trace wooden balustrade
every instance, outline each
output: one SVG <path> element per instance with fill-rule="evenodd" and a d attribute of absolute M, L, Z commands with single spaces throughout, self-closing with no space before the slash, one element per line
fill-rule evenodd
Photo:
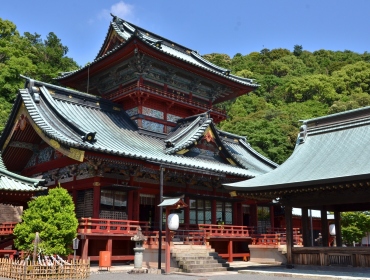
<path fill-rule="evenodd" d="M 6 223 L 1 223 L 0 226 L 0 235 L 9 235 L 13 234 L 13 232 L 14 228 L 17 223 L 15 222 L 4 222 Z"/>
<path fill-rule="evenodd" d="M 198 228 L 204 230 L 207 237 L 207 239 L 217 237 L 231 237 L 240 238 L 251 237 L 251 235 L 254 231 L 254 228 L 245 226 L 227 225 L 204 224 L 200 224 L 199 223 Z"/>
<path fill-rule="evenodd" d="M 180 241 L 178 242 L 183 242 L 183 244 L 194 245 L 201 245 L 205 244 L 206 236 L 205 231 L 201 230 L 178 230 L 176 231 L 171 231 L 170 238 L 171 238 L 171 242 Z M 144 243 L 144 246 L 149 247 L 155 247 L 159 246 L 159 231 L 149 231 L 147 237 L 146 235 L 147 239 Z M 162 234 L 162 248 L 164 248 L 166 240 L 165 234 L 166 235 L 165 231 L 163 231 Z"/>
<path fill-rule="evenodd" d="M 148 222 L 143 222 L 127 220 L 118 220 L 104 219 L 84 218 L 79 219 L 78 233 L 85 234 L 93 233 L 94 234 L 119 234 L 134 235 L 137 231 L 138 227 L 141 227 L 143 234 L 146 235 L 148 231 L 149 227 Z"/>
<path fill-rule="evenodd" d="M 277 233 L 275 234 L 263 234 L 253 235 L 252 240 L 252 245 L 286 245 L 286 234 Z M 302 235 L 300 234 L 293 234 L 293 241 L 295 245 L 302 245 Z"/>
<path fill-rule="evenodd" d="M 111 99 L 115 97 L 117 97 L 126 93 L 135 91 L 136 90 L 143 90 L 149 92 L 153 94 L 159 95 L 182 102 L 190 104 L 194 106 L 209 110 L 211 108 L 213 112 L 217 112 L 219 114 L 226 115 L 226 111 L 209 105 L 210 104 L 204 104 L 200 102 L 194 101 L 190 98 L 183 95 L 180 95 L 164 91 L 164 90 L 157 89 L 153 89 L 153 88 L 147 85 L 141 84 L 139 86 L 135 84 L 116 91 L 116 92 L 106 95 L 105 98 Z"/>
<path fill-rule="evenodd" d="M 147 247 L 158 247 L 159 245 L 159 231 L 149 231 L 146 236 L 147 240 L 145 241 L 144 242 L 144 246 Z M 166 248 L 165 247 L 165 231 L 162 231 L 162 249 Z"/>

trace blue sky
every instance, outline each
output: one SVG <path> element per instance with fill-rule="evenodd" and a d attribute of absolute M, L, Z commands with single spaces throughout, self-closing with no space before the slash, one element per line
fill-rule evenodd
<path fill-rule="evenodd" d="M 0 18 L 9 20 L 16 24 L 21 35 L 25 31 L 41 34 L 44 39 L 49 32 L 54 32 L 69 49 L 67 56 L 72 57 L 80 66 L 93 61 L 103 42 L 109 26 L 111 12 L 128 21 L 157 34 L 204 54 L 215 53 L 224 53 L 232 57 L 237 53 L 245 55 L 263 49 L 286 48 L 293 51 L 294 45 L 302 45 L 304 50 L 313 51 L 321 49 L 337 51 L 349 50 L 360 53 L 370 50 L 370 1 L 366 0 L 345 1 L 341 0 L 228 0 L 189 0 L 185 1 L 175 0 L 73 0 L 54 1 L 36 0 L 3 0 L 0 7 Z"/>

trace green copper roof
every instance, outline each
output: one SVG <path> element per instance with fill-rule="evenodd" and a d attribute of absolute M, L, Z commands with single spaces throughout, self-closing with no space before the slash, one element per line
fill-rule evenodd
<path fill-rule="evenodd" d="M 259 86 L 253 79 L 240 77 L 230 74 L 230 70 L 218 66 L 203 58 L 198 52 L 169 40 L 144 29 L 117 17 L 113 15 L 113 19 L 105 41 L 93 63 L 97 62 L 119 50 L 133 40 L 139 40 L 151 48 L 153 48 L 165 54 L 205 70 L 224 77 L 235 82 L 255 88 Z M 109 52 L 105 53 L 106 43 L 112 29 L 124 40 L 123 43 L 119 44 Z M 71 72 L 61 73 L 61 78 L 69 76 L 90 66 L 91 65 L 86 65 L 86 66 L 78 70 Z"/>
<path fill-rule="evenodd" d="M 277 164 L 264 157 L 256 151 L 246 142 L 246 138 L 233 134 L 218 130 L 214 125 L 212 120 L 208 112 L 178 120 L 177 125 L 171 133 L 167 137 L 165 141 L 166 145 L 165 153 L 171 154 L 193 146 L 201 139 L 208 129 L 214 137 L 216 144 L 223 155 L 242 167 L 256 173 L 264 173 L 277 167 Z"/>
<path fill-rule="evenodd" d="M 355 180 L 370 179 L 370 167 L 369 163 L 370 153 L 370 107 L 359 109 L 304 121 L 299 134 L 296 147 L 292 155 L 281 165 L 274 170 L 270 172 L 253 179 L 236 183 L 226 185 L 226 188 L 234 190 L 250 192 L 255 191 L 274 190 L 331 183 L 337 183 Z"/>
<path fill-rule="evenodd" d="M 7 170 L 3 162 L 1 155 L 0 156 L 0 190 L 9 191 L 18 191 L 23 192 L 38 191 L 43 190 L 43 187 L 40 187 L 40 185 L 44 180 L 25 177 Z"/>
<path fill-rule="evenodd" d="M 267 161 L 260 155 L 249 148 L 245 148 L 246 144 L 240 145 L 232 139 L 231 134 L 221 142 L 235 160 L 239 160 L 240 167 L 222 162 L 214 158 L 204 158 L 182 155 L 166 151 L 166 135 L 147 131 L 138 128 L 135 122 L 131 120 L 124 110 L 119 109 L 119 105 L 91 95 L 45 83 L 28 79 L 28 88 L 20 91 L 18 98 L 23 101 L 31 119 L 46 136 L 64 146 L 86 151 L 91 151 L 123 157 L 133 158 L 163 164 L 221 173 L 249 178 L 260 175 L 275 168 L 276 164 Z M 184 132 L 189 140 L 197 130 Z M 175 135 L 171 134 L 168 139 L 174 139 Z M 7 126 L 11 126 L 13 121 L 9 120 Z M 84 135 L 93 135 L 90 140 Z M 1 137 L 0 141 L 3 145 L 5 139 Z M 226 135 L 218 130 L 218 134 Z M 15 104 L 21 104 L 17 100 Z M 182 133 L 179 129 L 176 133 Z M 180 146 L 185 145 L 179 142 Z M 207 122 L 212 120 L 207 118 Z"/>

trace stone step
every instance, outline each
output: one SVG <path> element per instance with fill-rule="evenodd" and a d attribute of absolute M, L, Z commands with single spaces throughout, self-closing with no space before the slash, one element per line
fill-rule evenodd
<path fill-rule="evenodd" d="M 228 271 L 229 265 L 224 259 L 219 256 L 217 252 L 213 249 L 208 246 L 202 245 L 188 245 L 185 247 L 178 245 L 172 248 L 171 253 L 172 257 L 177 263 L 180 271 L 185 272 L 190 272 L 194 273 L 222 271 Z"/>
<path fill-rule="evenodd" d="M 173 255 L 174 258 L 178 260 L 215 260 L 215 258 L 211 256 L 201 256 L 187 255 L 189 256 L 185 255 L 175 255 L 175 256 Z"/>
<path fill-rule="evenodd" d="M 221 260 L 217 258 L 209 256 L 191 256 L 181 255 L 177 255 L 172 257 L 179 261 L 186 260 L 192 261 L 195 260 L 213 260 L 217 261 Z"/>
<path fill-rule="evenodd" d="M 215 260 L 192 260 L 194 261 L 186 260 L 182 260 L 178 261 L 179 266 L 186 265 L 203 265 L 224 265 L 221 263 L 219 263 Z"/>
<path fill-rule="evenodd" d="M 199 273 L 216 272 L 225 271 L 229 270 L 225 267 L 217 267 L 209 269 L 205 268 L 199 268 L 189 269 L 191 270 L 184 269 L 183 272 L 190 273 Z"/>
<path fill-rule="evenodd" d="M 202 268 L 205 269 L 224 268 L 222 265 L 222 264 L 187 264 L 179 267 L 185 270 L 190 270 Z"/>

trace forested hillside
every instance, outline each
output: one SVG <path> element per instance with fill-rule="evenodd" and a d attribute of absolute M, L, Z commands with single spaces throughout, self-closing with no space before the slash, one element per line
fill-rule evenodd
<path fill-rule="evenodd" d="M 48 34 L 46 39 L 42 40 L 41 35 L 36 33 L 32 34 L 26 31 L 22 36 L 18 32 L 15 24 L 9 21 L 0 18 L 0 130 L 1 132 L 9 115 L 12 104 L 19 89 L 24 87 L 24 79 L 20 79 L 20 74 L 43 81 L 53 83 L 53 78 L 57 77 L 59 72 L 68 71 L 79 67 L 73 59 L 66 57 L 69 47 L 63 46 L 59 38 L 52 32 Z"/>
<path fill-rule="evenodd" d="M 246 136 L 253 147 L 263 154 L 278 163 L 285 161 L 293 151 L 301 120 L 366 106 L 370 104 L 370 53 L 359 54 L 349 51 L 340 51 L 320 50 L 312 52 L 305 51 L 301 45 L 295 45 L 293 51 L 285 49 L 265 49 L 245 55 L 237 54 L 232 58 L 223 54 L 211 54 L 203 56 L 212 62 L 225 68 L 231 69 L 233 74 L 254 79 L 261 87 L 248 96 L 244 96 L 220 106 L 226 107 L 229 118 L 219 125 L 222 130 Z M 68 49 L 54 33 L 50 32 L 44 41 L 38 33 L 31 34 L 27 32 L 22 35 L 18 32 L 14 23 L 0 18 L 0 130 L 2 130 L 10 111 L 11 105 L 19 88 L 23 87 L 23 80 L 18 75 L 22 74 L 41 81 L 53 83 L 53 78 L 58 76 L 59 72 L 69 71 L 79 67 L 73 59 L 66 56 Z"/>
<path fill-rule="evenodd" d="M 370 105 L 370 53 L 359 54 L 347 50 L 341 51 L 320 50 L 312 52 L 305 51 L 301 45 L 295 45 L 293 52 L 286 49 L 265 49 L 245 55 L 237 54 L 232 58 L 223 54 L 213 54 L 205 55 L 205 58 L 218 65 L 232 70 L 233 74 L 245 77 L 254 78 L 260 87 L 248 96 L 243 96 L 226 104 L 220 105 L 227 107 L 228 119 L 219 125 L 222 130 L 246 136 L 251 145 L 260 152 L 276 162 L 281 163 L 289 157 L 294 148 L 300 125 L 302 120 Z"/>

